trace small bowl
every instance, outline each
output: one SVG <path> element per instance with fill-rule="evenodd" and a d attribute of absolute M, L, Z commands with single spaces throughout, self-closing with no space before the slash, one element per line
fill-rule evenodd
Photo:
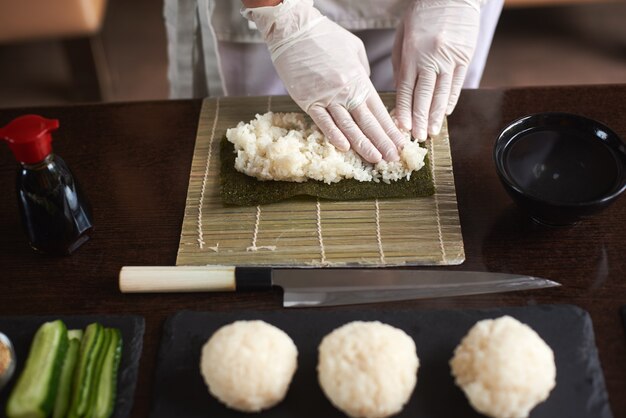
<path fill-rule="evenodd" d="M 9 357 L 9 361 L 8 365 L 5 370 L 0 370 L 0 391 L 9 382 L 15 371 L 16 365 L 16 361 L 15 352 L 12 344 L 8 337 L 4 334 L 0 332 L 0 343 L 8 349 Z"/>
<path fill-rule="evenodd" d="M 516 203 L 528 212 L 533 219 L 543 224 L 556 226 L 570 225 L 607 207 L 626 189 L 626 146 L 616 133 L 601 123 L 578 115 L 563 113 L 541 113 L 523 117 L 511 123 L 500 134 L 494 147 L 494 159 L 498 175 L 506 190 Z"/>

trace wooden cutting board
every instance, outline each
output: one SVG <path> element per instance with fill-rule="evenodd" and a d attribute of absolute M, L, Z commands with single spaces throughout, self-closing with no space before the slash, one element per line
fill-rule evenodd
<path fill-rule="evenodd" d="M 219 144 L 228 128 L 236 126 L 239 121 L 251 121 L 257 113 L 273 112 L 297 112 L 301 111 L 289 97 L 266 97 L 205 99 L 202 106 L 190 176 L 189 186 L 177 260 L 177 265 L 297 266 L 301 267 L 358 266 L 449 265 L 462 263 L 465 257 L 457 206 L 447 126 L 443 128 L 440 135 L 427 142 L 436 192 L 434 196 L 422 198 L 334 202 L 321 200 L 289 200 L 273 204 L 253 207 L 226 207 L 221 203 L 219 171 L 220 165 Z M 382 94 L 385 103 L 390 109 L 394 104 L 394 95 Z"/>
<path fill-rule="evenodd" d="M 298 368 L 284 401 L 273 408 L 253 415 L 258 418 L 307 417 L 341 418 L 345 416 L 326 399 L 317 381 L 317 348 L 323 337 L 337 327 L 353 320 L 378 320 L 402 329 L 414 339 L 420 362 L 416 389 L 398 418 L 483 417 L 472 409 L 463 393 L 454 383 L 448 363 L 461 339 L 478 320 L 497 317 L 508 314 L 531 326 L 554 351 L 557 370 L 557 384 L 547 400 L 532 411 L 530 418 L 576 417 L 581 418 L 612 418 L 601 366 L 596 348 L 592 323 L 588 314 L 579 308 L 569 305 L 537 305 L 531 306 L 482 310 L 375 310 L 367 309 L 330 311 L 317 309 L 244 312 L 180 312 L 166 321 L 159 353 L 154 388 L 151 418 L 247 417 L 252 416 L 226 408 L 210 395 L 199 370 L 201 348 L 208 338 L 220 327 L 236 320 L 261 319 L 282 329 L 293 339 L 298 349 Z"/>

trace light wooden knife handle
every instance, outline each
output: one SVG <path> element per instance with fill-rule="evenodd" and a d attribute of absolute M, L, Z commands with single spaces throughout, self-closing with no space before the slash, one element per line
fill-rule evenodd
<path fill-rule="evenodd" d="M 149 292 L 205 292 L 236 291 L 235 266 L 179 266 L 175 267 L 143 266 L 126 266 L 121 269 L 119 276 L 119 287 L 121 292 L 126 293 Z"/>

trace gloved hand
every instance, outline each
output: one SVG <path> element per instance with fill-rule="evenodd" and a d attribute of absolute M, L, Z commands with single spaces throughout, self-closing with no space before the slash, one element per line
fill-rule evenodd
<path fill-rule="evenodd" d="M 402 148 L 407 140 L 395 125 L 369 79 L 370 70 L 362 40 L 325 17 L 314 7 L 312 0 L 285 0 L 277 6 L 242 9 L 243 16 L 255 23 L 268 45 L 275 68 L 294 101 L 309 115 L 334 146 L 343 152 L 351 148 L 367 161 L 375 163 L 383 158 L 388 161 L 397 161 Z"/>
<path fill-rule="evenodd" d="M 427 134 L 435 135 L 439 133 L 445 116 L 452 112 L 457 103 L 469 64 L 474 52 L 478 36 L 481 0 L 414 0 L 397 30 L 392 56 L 397 93 L 396 108 L 399 125 L 402 129 L 411 130 L 413 136 L 421 140 L 426 139 Z"/>

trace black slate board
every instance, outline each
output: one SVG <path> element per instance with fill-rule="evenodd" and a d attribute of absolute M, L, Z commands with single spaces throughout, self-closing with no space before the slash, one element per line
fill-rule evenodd
<path fill-rule="evenodd" d="M 293 339 L 299 350 L 298 369 L 285 400 L 273 408 L 254 415 L 260 417 L 346 417 L 330 404 L 319 387 L 316 374 L 317 348 L 323 336 L 338 326 L 353 320 L 379 320 L 402 329 L 414 338 L 420 362 L 417 387 L 410 401 L 397 417 L 482 417 L 471 408 L 461 390 L 455 386 L 448 364 L 454 349 L 473 324 L 480 319 L 493 318 L 508 314 L 532 326 L 554 350 L 557 366 L 557 385 L 546 402 L 536 407 L 531 414 L 531 418 L 577 417 L 612 418 L 603 376 L 598 357 L 591 320 L 585 311 L 570 305 L 538 305 L 525 307 L 484 310 L 451 310 L 447 311 L 397 310 L 378 311 L 356 310 L 331 312 L 319 310 L 285 310 L 269 312 L 246 312 L 214 313 L 182 311 L 169 318 L 166 322 L 158 360 L 151 418 L 178 417 L 184 418 L 201 417 L 249 417 L 250 415 L 228 409 L 210 395 L 199 372 L 199 363 L 201 347 L 211 334 L 221 326 L 239 319 L 262 319 L 286 331 Z"/>
<path fill-rule="evenodd" d="M 140 357 L 142 352 L 145 321 L 143 317 L 136 316 L 92 315 L 87 316 L 34 316 L 0 317 L 0 331 L 7 335 L 13 343 L 18 361 L 17 369 L 8 386 L 4 388 L 0 394 L 0 416 L 4 416 L 8 397 L 24 366 L 24 362 L 27 357 L 33 337 L 39 326 L 45 322 L 60 319 L 64 321 L 68 329 L 83 329 L 92 322 L 98 322 L 107 327 L 114 327 L 121 330 L 123 341 L 123 348 L 118 377 L 118 386 L 115 410 L 112 415 L 113 418 L 124 418 L 129 416 L 133 402 Z"/>

